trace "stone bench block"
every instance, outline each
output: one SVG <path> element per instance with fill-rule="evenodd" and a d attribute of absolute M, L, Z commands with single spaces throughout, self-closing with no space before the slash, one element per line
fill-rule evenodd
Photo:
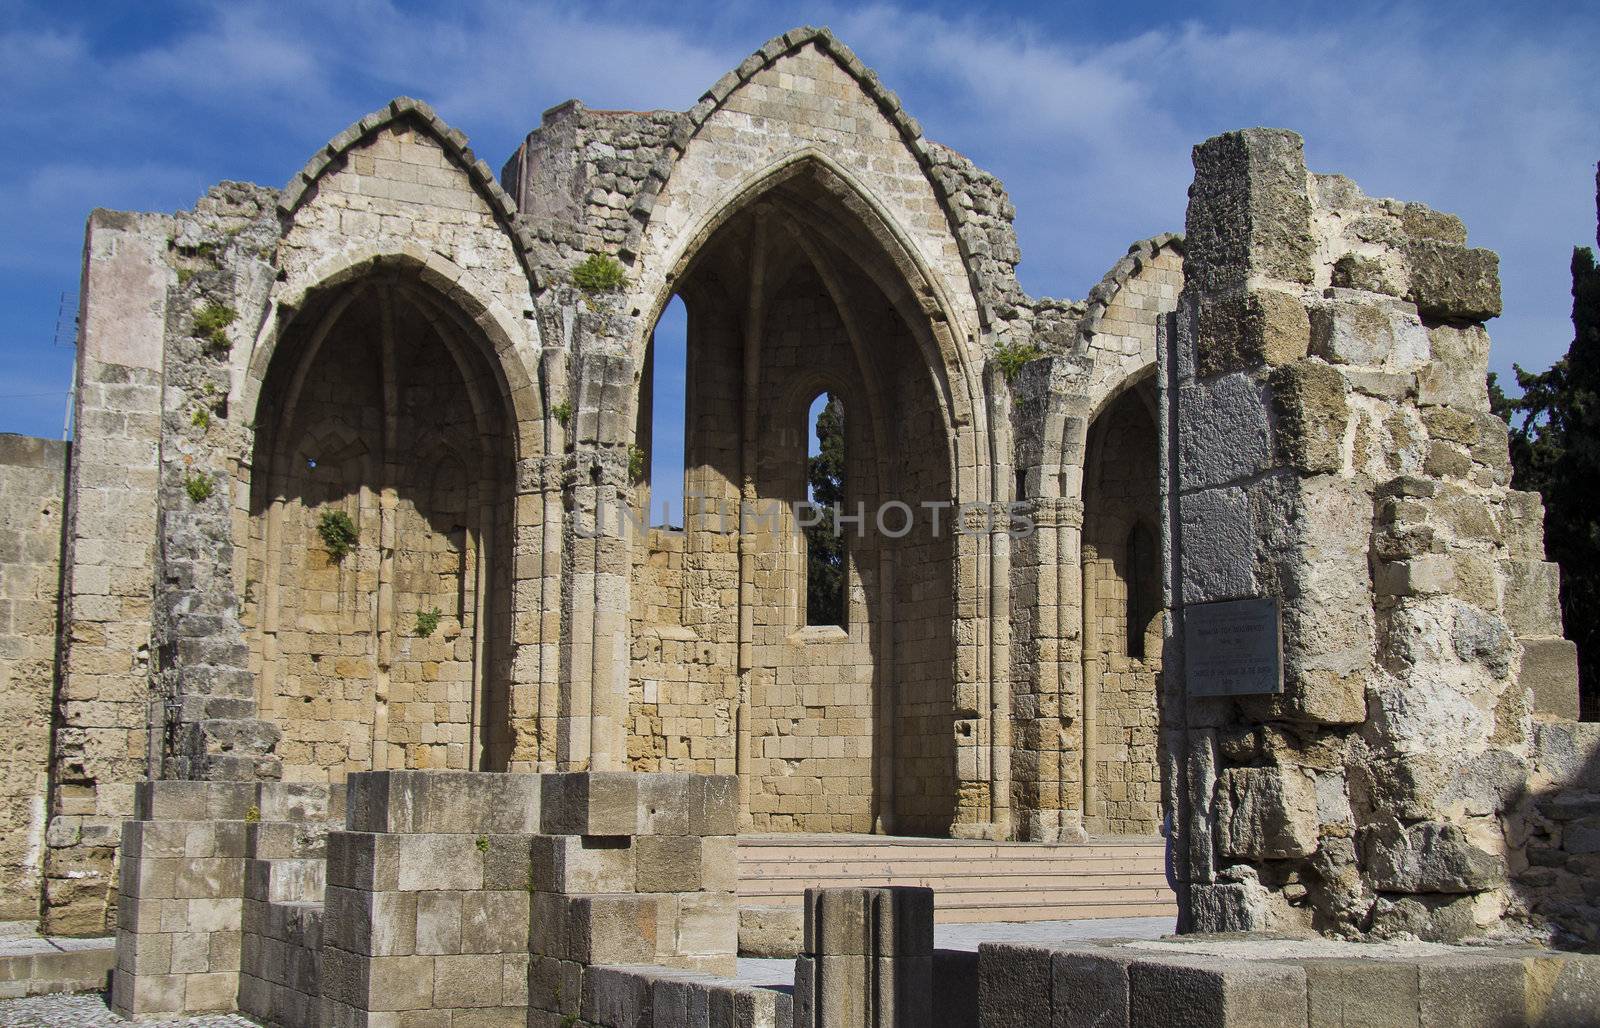
<path fill-rule="evenodd" d="M 435 771 L 383 771 L 351 774 L 347 780 L 346 823 L 350 831 L 401 834 L 443 833 L 460 834 L 532 834 L 540 831 L 542 775 Z"/>
<path fill-rule="evenodd" d="M 738 954 L 745 957 L 792 959 L 800 953 L 803 944 L 804 924 L 803 908 L 778 906 L 741 906 L 738 910 Z"/>
<path fill-rule="evenodd" d="M 1194 957 L 1175 957 L 1158 960 L 1136 960 L 1129 968 L 1131 1025 L 1189 1025 L 1201 1028 L 1279 1028 L 1307 1024 L 1307 990 L 1305 969 L 1294 965 Z"/>
<path fill-rule="evenodd" d="M 172 821 L 245 820 L 252 809 L 257 809 L 257 785 L 252 782 L 157 780 L 138 782 L 135 789 L 135 815 L 137 819 L 147 821 Z"/>
<path fill-rule="evenodd" d="M 1302 962 L 1306 977 L 1309 1028 L 1341 1028 L 1346 1025 L 1380 1024 L 1397 1028 L 1414 1028 L 1419 1025 L 1418 973 L 1414 963 L 1398 961 L 1339 959 L 1313 959 Z"/>
<path fill-rule="evenodd" d="M 1416 963 L 1419 1023 L 1424 1028 L 1478 1028 L 1525 1023 L 1525 969 L 1521 960 L 1513 956 L 1452 955 L 1419 959 Z"/>

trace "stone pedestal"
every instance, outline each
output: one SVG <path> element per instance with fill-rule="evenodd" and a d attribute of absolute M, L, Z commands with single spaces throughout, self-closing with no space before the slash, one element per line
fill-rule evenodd
<path fill-rule="evenodd" d="M 795 966 L 795 1028 L 911 1028 L 931 1023 L 934 903 L 932 890 L 916 886 L 852 889 L 807 889 L 804 949 Z"/>

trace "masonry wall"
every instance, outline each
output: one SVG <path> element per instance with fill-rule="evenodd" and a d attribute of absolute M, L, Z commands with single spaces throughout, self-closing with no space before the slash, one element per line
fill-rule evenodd
<path fill-rule="evenodd" d="M 100 935 L 115 924 L 114 858 L 122 820 L 133 813 L 134 783 L 150 771 L 152 755 L 148 677 L 158 524 L 157 505 L 162 355 L 167 289 L 176 276 L 165 258 L 175 223 L 167 216 L 94 211 L 88 222 L 81 299 L 75 417 L 76 442 L 68 478 L 62 609 L 63 638 L 52 761 L 51 825 L 47 841 L 44 927 L 57 934 Z"/>
<path fill-rule="evenodd" d="M 33 920 L 40 912 L 43 856 L 48 818 L 50 728 L 53 710 L 65 480 L 69 446 L 63 442 L 7 434 L 0 436 L 0 554 L 5 571 L 0 581 L 0 736 L 5 740 L 0 749 L 0 920 Z"/>
<path fill-rule="evenodd" d="M 1488 320 L 1500 311 L 1496 256 L 1467 246 L 1461 221 L 1416 204 L 1367 198 L 1347 178 L 1306 173 L 1299 136 L 1276 130 L 1250 130 L 1214 138 L 1197 147 L 1186 243 L 1186 279 L 1166 381 L 1173 452 L 1172 590 L 1186 612 L 1193 604 L 1251 596 L 1277 597 L 1283 614 L 1283 692 L 1217 697 L 1184 694 L 1181 646 L 1170 645 L 1162 716 L 1184 812 L 1179 853 L 1189 926 L 1202 930 L 1313 930 L 1349 936 L 1443 939 L 1551 929 L 1528 913 L 1510 878 L 1531 856 L 1517 810 L 1531 774 L 1532 722 L 1538 703 L 1524 641 L 1560 635 L 1560 612 L 1547 576 L 1534 500 L 1511 490 L 1505 424 L 1487 409 Z"/>

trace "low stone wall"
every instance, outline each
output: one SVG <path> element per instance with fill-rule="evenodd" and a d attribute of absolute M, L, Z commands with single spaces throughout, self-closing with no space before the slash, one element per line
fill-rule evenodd
<path fill-rule="evenodd" d="M 139 786 L 138 819 L 124 825 L 118 964 L 113 974 L 113 1007 L 124 1016 L 141 1018 L 237 1009 L 271 1026 L 401 1024 L 416 1011 L 473 1025 L 614 1023 L 592 1015 L 617 995 L 639 996 L 637 986 L 618 987 L 615 965 L 653 965 L 663 1004 L 712 995 L 734 1024 L 778 1024 L 777 998 L 715 977 L 733 973 L 738 929 L 734 901 L 737 780 L 684 774 L 485 774 L 465 772 L 377 772 L 351 775 L 344 795 L 316 785 L 162 781 Z"/>
<path fill-rule="evenodd" d="M 1393 1028 L 1462 1028 L 1525 1026 L 1563 1028 L 1594 1024 L 1594 1012 L 1600 1009 L 1600 957 L 1529 948 L 1462 947 L 1423 943 L 1371 944 L 1236 936 L 1224 938 L 1099 944 L 1081 943 L 1056 948 L 986 943 L 979 948 L 981 1026 L 1050 1025 L 1060 1028 L 1124 1028 L 1298 1026 L 1381 1025 Z"/>

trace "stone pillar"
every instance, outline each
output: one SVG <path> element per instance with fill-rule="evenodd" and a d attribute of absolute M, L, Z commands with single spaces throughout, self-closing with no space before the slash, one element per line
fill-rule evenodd
<path fill-rule="evenodd" d="M 796 962 L 794 1005 L 796 1028 L 915 1028 L 933 1023 L 932 996 L 934 901 L 932 889 L 920 887 L 806 890 L 804 950 Z"/>
<path fill-rule="evenodd" d="M 483 1023 L 521 1022 L 527 1007 L 527 963 L 531 882 L 530 840 L 540 824 L 540 777 L 533 775 L 399 771 L 357 773 L 348 778 L 347 830 L 330 833 L 327 845 L 327 883 L 322 931 L 321 1024 L 335 1026 L 398 1023 L 406 1011 L 430 1011 L 438 1019 L 452 1011 L 483 1019 Z"/>
<path fill-rule="evenodd" d="M 544 775 L 542 833 L 534 838 L 530 888 L 532 932 L 529 939 L 529 1025 L 554 1027 L 586 1007 L 606 1007 L 609 1000 L 596 996 L 587 969 L 596 965 L 651 964 L 728 976 L 736 970 L 737 934 L 735 839 L 739 816 L 737 777 L 670 774 L 593 773 Z"/>
<path fill-rule="evenodd" d="M 134 783 L 148 775 L 151 753 L 148 671 L 155 558 L 163 342 L 168 288 L 176 276 L 165 260 L 173 218 L 96 210 L 88 221 L 81 293 L 74 417 L 76 439 L 68 472 L 60 668 L 51 774 L 50 827 L 47 836 L 44 929 L 52 934 L 98 935 L 112 927 L 116 901 L 112 876 L 122 820 L 134 814 Z"/>
<path fill-rule="evenodd" d="M 1279 130 L 1256 129 L 1219 136 L 1197 147 L 1186 243 L 1185 284 L 1163 368 L 1173 622 L 1162 712 L 1182 818 L 1178 866 L 1184 925 L 1200 930 L 1309 930 L 1450 940 L 1490 930 L 1515 911 L 1505 874 L 1519 840 L 1500 820 L 1526 777 L 1528 689 L 1518 680 L 1519 634 L 1559 635 L 1552 598 L 1519 612 L 1517 584 L 1543 575 L 1531 534 L 1528 499 L 1510 491 L 1505 424 L 1489 412 L 1485 385 L 1488 339 L 1481 323 L 1501 309 L 1494 253 L 1468 248 L 1460 220 L 1414 204 L 1367 198 L 1346 178 L 1306 173 L 1299 136 Z M 1248 597 L 1275 598 L 1282 615 L 1282 692 L 1264 679 L 1237 696 L 1192 695 L 1185 691 L 1184 626 L 1198 605 Z"/>
<path fill-rule="evenodd" d="M 116 968 L 112 972 L 111 1006 L 121 1016 L 138 1019 L 237 1009 L 247 825 L 260 817 L 255 784 L 159 781 L 139 783 L 137 819 L 123 823 Z"/>

